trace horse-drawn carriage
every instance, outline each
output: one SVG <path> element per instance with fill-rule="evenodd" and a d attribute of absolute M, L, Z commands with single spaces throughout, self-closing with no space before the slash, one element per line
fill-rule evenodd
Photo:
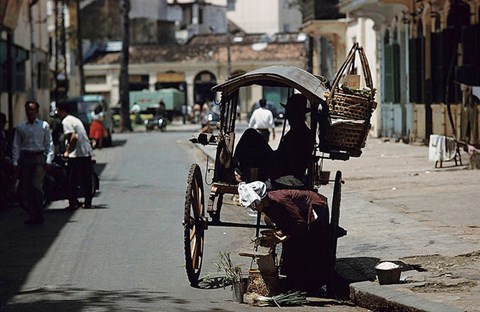
<path fill-rule="evenodd" d="M 187 275 L 191 285 L 197 285 L 204 256 L 204 233 L 210 226 L 256 228 L 258 237 L 259 229 L 272 226 L 263 222 L 259 213 L 255 224 L 234 223 L 221 220 L 221 213 L 224 196 L 228 194 L 238 194 L 238 182 L 235 178 L 236 163 L 233 158 L 236 147 L 235 129 L 241 89 L 254 85 L 285 88 L 289 96 L 295 93 L 301 93 L 308 101 L 308 111 L 305 115 L 306 124 L 313 134 L 303 140 L 309 140 L 313 148 L 303 175 L 300 179 L 301 183 L 292 187 L 318 192 L 321 186 L 329 182 L 323 173 L 323 159 L 333 159 L 346 160 L 360 155 L 370 128 L 370 117 L 375 107 L 374 92 L 366 59 L 361 48 L 355 44 L 331 85 L 322 77 L 316 76 L 296 67 L 286 66 L 274 66 L 257 69 L 229 79 L 225 82 L 214 87 L 212 91 L 221 92 L 220 107 L 220 120 L 218 124 L 218 131 L 214 134 L 201 134 L 192 141 L 203 144 L 213 144 L 217 146 L 212 181 L 208 195 L 205 194 L 202 173 L 199 165 L 193 164 L 188 175 L 183 225 L 184 229 L 184 245 Z M 331 200 L 327 235 L 324 258 L 328 270 L 333 271 L 336 257 L 337 239 L 347 233 L 339 225 L 342 173 L 337 171 L 333 180 L 333 194 Z M 354 90 L 348 95 L 345 88 L 340 88 L 340 81 L 349 67 L 349 73 L 353 71 L 356 54 L 362 63 L 367 89 L 359 93 Z"/>

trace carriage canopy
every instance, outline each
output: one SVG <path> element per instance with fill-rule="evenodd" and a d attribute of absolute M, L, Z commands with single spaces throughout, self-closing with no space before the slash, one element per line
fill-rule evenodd
<path fill-rule="evenodd" d="M 279 65 L 260 68 L 230 79 L 223 83 L 219 84 L 212 88 L 213 91 L 222 92 L 223 97 L 227 98 L 235 91 L 242 87 L 256 84 L 264 86 L 273 86 L 291 88 L 297 89 L 299 91 L 312 102 L 318 103 L 320 99 L 325 100 L 324 92 L 328 90 L 324 84 L 325 80 L 302 69 L 296 67 Z"/>

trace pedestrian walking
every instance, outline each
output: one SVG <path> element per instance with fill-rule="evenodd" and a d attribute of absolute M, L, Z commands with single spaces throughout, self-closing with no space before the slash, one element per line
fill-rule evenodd
<path fill-rule="evenodd" d="M 83 206 L 85 208 L 91 208 L 92 202 L 92 180 L 91 178 L 93 169 L 92 158 L 93 153 L 87 133 L 81 120 L 69 114 L 67 105 L 61 103 L 57 104 L 57 113 L 62 122 L 66 144 L 64 156 L 68 158 L 68 165 L 69 169 L 68 176 L 68 195 L 69 205 L 66 209 L 76 209 L 82 206 L 78 201 L 77 186 L 80 181 L 84 186 L 84 194 L 85 200 Z"/>
<path fill-rule="evenodd" d="M 105 115 L 102 106 L 98 105 L 91 113 L 92 122 L 90 127 L 89 136 L 92 141 L 92 147 L 100 149 L 103 147 L 103 140 L 107 138 L 107 132 L 104 125 L 104 121 Z"/>
<path fill-rule="evenodd" d="M 18 193 L 18 199 L 21 206 L 28 214 L 28 218 L 24 223 L 29 225 L 34 224 L 41 224 L 44 222 L 43 211 L 43 202 L 44 198 L 43 189 L 43 181 L 46 172 L 50 171 L 54 155 L 54 148 L 49 123 L 38 118 L 39 110 L 40 106 L 38 102 L 32 101 L 26 101 L 25 106 L 25 111 L 27 120 L 22 122 L 17 126 L 14 137 L 12 149 L 12 161 L 14 168 L 14 179 L 19 178 Z"/>
<path fill-rule="evenodd" d="M 199 103 L 195 103 L 193 107 L 193 123 L 197 124 L 198 123 L 201 121 L 202 107 Z"/>
<path fill-rule="evenodd" d="M 253 128 L 258 131 L 267 142 L 269 141 L 270 133 L 270 128 L 272 131 L 272 139 L 275 139 L 274 119 L 273 114 L 270 110 L 266 108 L 267 103 L 265 99 L 261 99 L 259 102 L 260 107 L 255 110 L 250 118 L 249 123 L 249 128 Z"/>

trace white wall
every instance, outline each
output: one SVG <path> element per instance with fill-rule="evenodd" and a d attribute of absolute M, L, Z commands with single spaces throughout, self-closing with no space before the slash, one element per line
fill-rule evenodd
<path fill-rule="evenodd" d="M 380 92 L 380 88 L 378 84 L 380 72 L 378 64 L 379 60 L 377 54 L 377 37 L 376 32 L 374 29 L 374 23 L 371 19 L 365 18 L 357 18 L 355 22 L 349 23 L 346 34 L 346 41 L 347 53 L 350 49 L 354 42 L 358 42 L 364 50 L 369 63 L 370 70 L 372 78 L 373 85 L 377 90 L 376 94 L 377 108 L 374 112 L 371 119 L 372 128 L 371 135 L 378 136 L 377 130 L 378 130 L 380 114 L 379 113 L 381 95 Z M 358 70 L 361 71 L 360 64 Z"/>
<path fill-rule="evenodd" d="M 284 24 L 289 24 L 289 31 L 298 31 L 302 21 L 301 13 L 293 7 L 289 8 L 287 5 L 287 0 L 242 0 L 236 2 L 236 6 L 235 11 L 227 11 L 227 17 L 248 33 L 266 33 L 271 34 L 279 32 L 284 32 Z"/>

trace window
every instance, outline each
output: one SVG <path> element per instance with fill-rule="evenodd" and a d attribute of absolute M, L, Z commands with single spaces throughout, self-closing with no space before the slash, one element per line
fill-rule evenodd
<path fill-rule="evenodd" d="M 26 61 L 28 58 L 28 53 L 26 50 L 19 48 L 15 47 L 14 52 L 15 60 L 14 69 L 13 67 L 14 84 L 13 88 L 14 92 L 24 92 L 26 88 L 25 76 L 26 68 Z"/>
<path fill-rule="evenodd" d="M 37 84 L 39 89 L 49 89 L 51 88 L 50 83 L 50 74 L 49 67 L 47 62 L 39 62 L 38 65 L 38 84 Z"/>
<path fill-rule="evenodd" d="M 236 0 L 227 0 L 227 11 L 235 11 L 236 7 Z"/>
<path fill-rule="evenodd" d="M 95 75 L 93 76 L 87 76 L 86 79 L 86 84 L 106 84 L 106 76 L 104 75 Z"/>
<path fill-rule="evenodd" d="M 417 103 L 422 103 L 424 99 L 423 97 L 424 79 L 424 63 L 422 58 L 424 49 L 424 42 L 423 38 L 413 38 L 409 40 L 409 79 L 410 101 Z"/>
<path fill-rule="evenodd" d="M 26 87 L 25 77 L 26 69 L 25 63 L 29 56 L 28 51 L 24 49 L 17 46 L 12 46 L 12 72 L 8 78 L 7 50 L 7 43 L 4 41 L 0 41 L 0 91 L 4 92 L 8 92 L 8 86 L 7 84 L 8 80 L 12 81 L 12 88 L 13 92 L 24 92 Z"/>
<path fill-rule="evenodd" d="M 384 98 L 386 102 L 398 103 L 400 100 L 400 87 L 399 54 L 399 48 L 398 44 L 388 44 L 384 46 L 385 61 L 384 72 L 385 79 Z"/>
<path fill-rule="evenodd" d="M 198 13 L 198 24 L 201 25 L 203 24 L 203 20 L 204 10 L 201 8 L 199 8 Z"/>

